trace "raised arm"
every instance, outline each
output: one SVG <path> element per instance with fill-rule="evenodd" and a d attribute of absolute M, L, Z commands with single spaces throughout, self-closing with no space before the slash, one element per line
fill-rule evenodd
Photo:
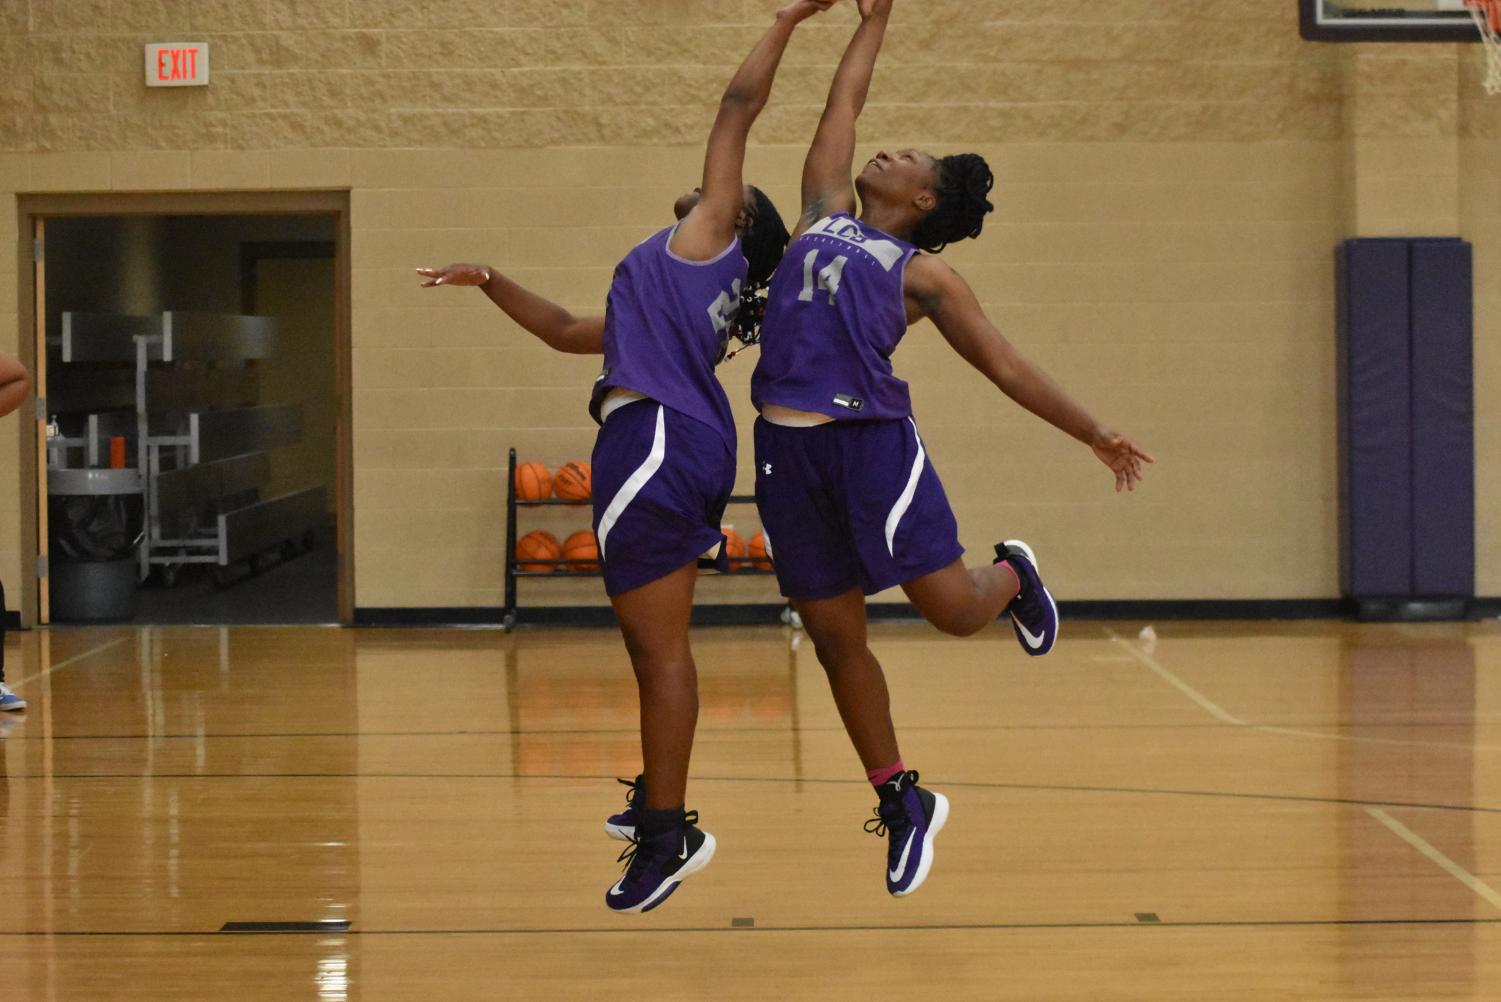
<path fill-rule="evenodd" d="M 439 269 L 419 268 L 417 272 L 425 278 L 420 287 L 455 286 L 477 286 L 515 322 L 555 350 L 573 354 L 603 354 L 604 316 L 578 317 L 557 304 L 524 288 L 487 265 L 473 264 L 454 264 Z"/>
<path fill-rule="evenodd" d="M 735 236 L 737 220 L 744 205 L 743 164 L 749 130 L 768 100 L 776 72 L 796 24 L 831 6 L 836 0 L 797 0 L 777 12 L 775 21 L 742 64 L 724 92 L 707 145 L 700 200 L 679 226 L 670 246 L 674 254 L 693 260 L 709 260 L 723 252 Z"/>
<path fill-rule="evenodd" d="M 1020 353 L 989 321 L 967 281 L 934 256 L 920 255 L 910 262 L 906 276 L 910 322 L 922 315 L 932 319 L 949 344 L 966 360 L 1018 404 L 1088 446 L 1114 472 L 1116 490 L 1132 489 L 1142 477 L 1142 463 L 1155 460 L 1130 440 L 1097 421 L 1036 365 Z"/>
<path fill-rule="evenodd" d="M 883 42 L 893 0 L 860 0 L 859 5 L 862 20 L 843 56 L 830 89 L 823 114 L 805 162 L 802 181 L 802 213 L 793 236 L 799 235 L 815 222 L 836 211 L 852 212 L 856 204 L 855 190 L 851 179 L 857 120 L 865 105 L 877 57 Z"/>
<path fill-rule="evenodd" d="M 16 358 L 4 352 L 0 352 L 0 418 L 19 408 L 25 401 L 30 391 L 30 379 L 28 371 Z"/>

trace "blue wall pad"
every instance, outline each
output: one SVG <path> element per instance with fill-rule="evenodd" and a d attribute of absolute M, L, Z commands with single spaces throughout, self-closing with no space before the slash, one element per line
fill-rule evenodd
<path fill-rule="evenodd" d="M 1473 596 L 1475 587 L 1475 514 L 1472 247 L 1458 239 L 1413 241 L 1410 250 L 1412 425 L 1412 527 L 1413 591 L 1420 595 Z"/>
<path fill-rule="evenodd" d="M 1412 581 L 1412 495 L 1409 342 L 1409 241 L 1397 239 L 1347 240 L 1337 248 L 1337 304 L 1339 472 L 1341 591 L 1354 598 L 1410 594 Z"/>

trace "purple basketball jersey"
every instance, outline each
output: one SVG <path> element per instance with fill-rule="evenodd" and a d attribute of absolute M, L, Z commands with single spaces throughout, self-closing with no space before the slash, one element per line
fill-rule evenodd
<path fill-rule="evenodd" d="M 894 376 L 890 358 L 907 329 L 903 284 L 905 267 L 917 248 L 840 212 L 815 223 L 789 246 L 769 288 L 766 314 L 762 324 L 761 355 L 752 380 L 752 400 L 758 409 L 767 403 L 819 413 L 843 420 L 890 420 L 911 416 L 908 384 Z"/>
<path fill-rule="evenodd" d="M 716 258 L 698 263 L 673 255 L 668 246 L 674 227 L 659 232 L 632 249 L 616 268 L 607 301 L 603 371 L 596 381 L 589 410 L 598 422 L 602 400 L 612 387 L 631 389 L 714 428 L 733 452 L 737 440 L 729 401 L 713 370 L 723 356 L 731 325 L 738 312 L 748 266 L 738 239 Z"/>

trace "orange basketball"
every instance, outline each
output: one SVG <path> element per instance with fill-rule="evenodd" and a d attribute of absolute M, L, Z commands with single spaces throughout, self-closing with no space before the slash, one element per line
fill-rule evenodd
<path fill-rule="evenodd" d="M 748 545 L 748 553 L 751 559 L 749 563 L 751 567 L 762 570 L 772 570 L 771 550 L 764 530 L 758 530 L 751 539 Z"/>
<path fill-rule="evenodd" d="M 599 551 L 594 532 L 590 530 L 581 530 L 568 536 L 562 546 L 562 558 L 566 560 L 575 560 L 590 561 L 587 563 L 570 565 L 565 568 L 571 571 L 590 572 L 599 570 Z"/>
<path fill-rule="evenodd" d="M 533 530 L 516 542 L 515 557 L 519 564 L 519 569 L 523 571 L 549 572 L 557 569 L 556 565 L 544 563 L 530 563 L 524 561 L 553 560 L 561 559 L 562 547 L 557 538 L 550 533 L 543 530 Z"/>
<path fill-rule="evenodd" d="M 589 463 L 580 461 L 570 461 L 559 468 L 552 478 L 552 490 L 559 499 L 575 501 L 584 501 L 591 497 L 592 485 L 591 468 Z"/>
<path fill-rule="evenodd" d="M 747 549 L 743 538 L 732 528 L 722 526 L 722 531 L 726 539 L 725 550 L 726 555 L 729 559 L 729 569 L 738 569 L 746 564 Z"/>
<path fill-rule="evenodd" d="M 516 497 L 521 500 L 536 501 L 547 499 L 552 489 L 552 479 L 546 467 L 541 463 L 533 461 L 520 464 L 515 469 L 514 482 Z"/>

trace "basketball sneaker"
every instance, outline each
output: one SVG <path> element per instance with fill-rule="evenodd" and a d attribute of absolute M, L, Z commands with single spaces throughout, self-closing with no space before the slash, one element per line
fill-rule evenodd
<path fill-rule="evenodd" d="M 865 831 L 888 838 L 887 889 L 894 896 L 905 896 L 916 890 L 926 879 L 934 858 L 933 840 L 945 825 L 949 811 L 947 797 L 917 786 L 919 775 L 915 770 L 899 774 L 877 788 L 880 804 L 873 810 L 876 816 L 865 823 Z"/>
<path fill-rule="evenodd" d="M 27 702 L 3 683 L 0 683 L 0 711 L 17 711 L 26 710 Z"/>
<path fill-rule="evenodd" d="M 1056 643 L 1059 627 L 1056 603 L 1039 576 L 1036 559 L 1031 548 L 1024 541 L 1012 539 L 996 545 L 996 563 L 1008 562 L 1020 581 L 1020 591 L 1005 611 L 1009 613 L 1018 642 L 1027 654 L 1034 657 L 1048 654 Z"/>
<path fill-rule="evenodd" d="M 604 824 L 605 831 L 611 838 L 622 841 L 630 841 L 634 839 L 637 822 L 636 811 L 634 805 L 638 798 L 645 804 L 645 781 L 643 775 L 638 775 L 634 781 L 617 778 L 617 782 L 627 787 L 626 798 L 627 806 L 625 810 L 609 817 Z"/>
<path fill-rule="evenodd" d="M 631 843 L 618 858 L 627 864 L 623 877 L 606 892 L 605 902 L 612 910 L 623 913 L 640 913 L 650 911 L 664 902 L 684 879 L 705 867 L 713 857 L 716 847 L 715 837 L 697 828 L 698 815 L 696 811 L 686 812 L 680 825 L 656 836 L 630 839 Z"/>

